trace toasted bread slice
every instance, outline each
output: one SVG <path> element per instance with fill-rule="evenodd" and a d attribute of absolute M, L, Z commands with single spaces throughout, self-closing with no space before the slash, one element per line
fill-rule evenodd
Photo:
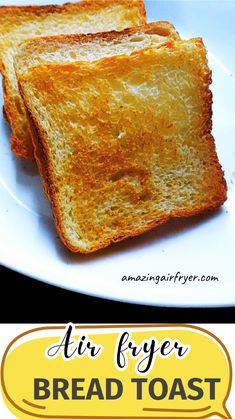
<path fill-rule="evenodd" d="M 66 35 L 28 40 L 20 44 L 14 58 L 16 72 L 18 76 L 28 71 L 30 67 L 41 64 L 56 63 L 79 61 L 95 61 L 101 58 L 124 54 L 130 54 L 136 50 L 142 49 L 154 45 L 162 44 L 172 39 L 180 39 L 173 25 L 167 22 L 157 22 L 118 32 L 101 33 L 94 35 Z M 40 158 L 37 158 L 37 154 L 41 152 L 38 148 L 35 153 L 39 169 L 42 175 L 44 168 L 40 163 Z M 44 182 L 44 188 L 47 192 L 46 184 Z"/>
<path fill-rule="evenodd" d="M 25 73 L 32 67 L 40 64 L 61 63 L 83 61 L 94 61 L 104 57 L 125 54 L 128 49 L 129 54 L 136 50 L 143 49 L 154 44 L 165 43 L 171 40 L 180 40 L 179 34 L 171 23 L 162 21 L 147 24 L 117 32 L 115 31 L 93 34 L 58 35 L 58 36 L 34 38 L 25 41 L 19 44 L 16 50 L 14 61 L 16 71 L 18 75 Z"/>
<path fill-rule="evenodd" d="M 129 237 L 138 235 L 159 225 L 174 217 L 186 217 L 215 210 L 226 200 L 226 184 L 217 156 L 211 130 L 212 95 L 209 89 L 211 74 L 208 68 L 205 49 L 201 38 L 188 41 L 174 41 L 160 47 L 154 46 L 133 52 L 101 59 L 93 62 L 79 62 L 67 65 L 49 64 L 34 67 L 19 77 L 22 94 L 35 128 L 35 138 L 41 151 L 40 158 L 49 192 L 54 216 L 60 237 L 66 246 L 73 252 L 89 253 Z"/>
<path fill-rule="evenodd" d="M 84 0 L 77 3 L 66 4 L 62 6 L 42 6 L 0 7 L 0 68 L 3 74 L 5 110 L 7 117 L 11 124 L 12 130 L 11 146 L 13 151 L 19 156 L 29 159 L 33 159 L 33 150 L 30 129 L 26 119 L 25 110 L 18 89 L 13 63 L 13 57 L 18 43 L 28 38 L 61 34 L 82 33 L 91 33 L 114 30 L 122 30 L 126 28 L 146 23 L 146 15 L 143 0 Z"/>

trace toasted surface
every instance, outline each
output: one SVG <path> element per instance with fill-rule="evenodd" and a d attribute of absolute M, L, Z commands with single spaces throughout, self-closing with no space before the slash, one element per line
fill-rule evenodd
<path fill-rule="evenodd" d="M 226 185 L 216 153 L 211 130 L 211 94 L 209 87 L 211 76 L 207 65 L 206 51 L 200 38 L 195 40 L 170 42 L 164 46 L 147 48 L 128 55 L 109 57 L 93 62 L 79 62 L 68 65 L 42 65 L 32 68 L 20 77 L 21 90 L 37 134 L 36 139 L 41 150 L 40 157 L 52 204 L 53 212 L 60 237 L 68 248 L 75 252 L 89 253 L 131 236 L 140 234 L 175 217 L 185 217 L 210 211 L 219 207 L 226 200 Z"/>
<path fill-rule="evenodd" d="M 29 40 L 20 44 L 15 55 L 15 69 L 18 76 L 23 73 L 27 72 L 30 67 L 41 64 L 54 63 L 63 63 L 77 61 L 94 61 L 106 57 L 124 54 L 131 54 L 133 51 L 160 44 L 173 39 L 180 39 L 173 25 L 167 22 L 157 22 L 118 32 L 114 32 L 85 35 L 66 35 Z M 37 163 L 41 172 L 43 169 L 40 164 L 40 158 Z M 38 150 L 35 154 L 36 160 Z"/>
<path fill-rule="evenodd" d="M 168 22 L 160 21 L 139 26 L 134 28 L 128 29 L 118 32 L 114 31 L 103 33 L 81 35 L 61 35 L 49 37 L 43 37 L 30 39 L 19 44 L 16 51 L 14 59 L 15 68 L 18 75 L 28 71 L 29 68 L 40 64 L 73 62 L 80 61 L 95 61 L 101 58 L 117 55 L 130 54 L 136 50 L 140 50 L 153 45 L 166 42 L 170 40 L 176 40 L 180 39 L 178 34 L 173 25 Z"/>
<path fill-rule="evenodd" d="M 33 149 L 30 128 L 27 120 L 23 103 L 19 94 L 16 76 L 14 70 L 13 58 L 18 43 L 31 37 L 49 36 L 61 34 L 65 34 L 98 32 L 114 30 L 121 30 L 130 27 L 146 23 L 146 15 L 143 0 L 84 0 L 77 3 L 70 3 L 60 6 L 18 6 L 0 7 L 0 69 L 3 75 L 4 92 L 5 112 L 12 127 L 11 147 L 18 156 L 33 159 Z"/>
<path fill-rule="evenodd" d="M 0 6 L 0 22 L 1 26 L 0 41 L 0 63 L 6 50 L 13 48 L 20 42 L 30 38 L 44 36 L 52 36 L 58 34 L 91 33 L 115 30 L 122 30 L 126 28 L 146 23 L 146 14 L 143 0 L 83 0 L 76 3 L 67 3 L 63 5 L 33 6 Z"/>

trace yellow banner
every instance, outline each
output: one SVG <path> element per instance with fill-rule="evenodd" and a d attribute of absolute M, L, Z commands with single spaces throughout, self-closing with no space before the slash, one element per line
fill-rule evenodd
<path fill-rule="evenodd" d="M 230 357 L 223 343 L 210 333 L 197 327 L 177 325 L 161 326 L 154 325 L 97 327 L 77 326 L 70 324 L 66 327 L 43 327 L 26 332 L 10 343 L 3 357 L 1 369 L 1 382 L 4 399 L 12 413 L 20 419 L 30 417 L 63 419 L 97 418 L 206 418 L 216 414 L 222 418 L 227 419 L 231 417 L 225 406 L 231 388 L 232 372 Z"/>

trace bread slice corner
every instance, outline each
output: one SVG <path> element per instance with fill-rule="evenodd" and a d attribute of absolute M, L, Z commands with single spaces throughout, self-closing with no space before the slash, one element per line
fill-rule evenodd
<path fill-rule="evenodd" d="M 90 253 L 127 238 L 137 235 L 154 228 L 172 218 L 188 217 L 213 211 L 225 202 L 227 189 L 222 169 L 219 163 L 211 130 L 212 96 L 210 91 L 211 73 L 208 67 L 205 48 L 201 39 L 194 39 L 187 41 L 169 41 L 162 46 L 150 45 L 145 48 L 105 57 L 89 62 L 79 61 L 67 64 L 47 64 L 33 67 L 19 77 L 22 94 L 35 130 L 35 138 L 41 151 L 39 157 L 44 168 L 44 180 L 47 185 L 55 219 L 59 234 L 65 245 L 73 252 Z"/>
<path fill-rule="evenodd" d="M 14 56 L 18 43 L 22 41 L 33 37 L 50 36 L 62 34 L 84 33 L 117 30 L 119 31 L 129 27 L 136 26 L 146 23 L 146 12 L 143 0 L 84 0 L 74 3 L 67 3 L 63 5 L 33 6 L 0 6 L 0 70 L 3 76 L 4 82 L 4 92 L 5 112 L 12 129 L 11 147 L 15 154 L 19 157 L 30 159 L 34 158 L 30 126 L 28 122 L 25 109 L 19 93 L 17 81 L 14 69 Z"/>

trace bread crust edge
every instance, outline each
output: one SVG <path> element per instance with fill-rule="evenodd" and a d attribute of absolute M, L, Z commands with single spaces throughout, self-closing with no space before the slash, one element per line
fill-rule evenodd
<path fill-rule="evenodd" d="M 34 13 L 38 15 L 41 15 L 45 13 L 56 13 L 60 12 L 63 13 L 69 9 L 80 10 L 84 9 L 97 10 L 101 7 L 107 7 L 113 4 L 117 4 L 115 0 L 98 0 L 94 1 L 86 0 L 81 0 L 83 1 L 73 3 L 69 2 L 59 5 L 34 5 L 18 6 L 14 5 L 8 6 L 0 6 L 0 13 L 2 15 L 11 13 L 15 15 L 17 11 L 20 14 Z M 127 7 L 131 5 L 134 1 L 137 6 L 139 10 L 140 15 L 143 19 L 143 21 L 146 21 L 146 11 L 144 3 L 144 0 L 118 0 L 119 3 Z"/>
<path fill-rule="evenodd" d="M 203 138 L 210 143 L 210 147 L 216 169 L 220 172 L 220 182 L 217 183 L 216 198 L 213 202 L 195 207 L 191 209 L 185 210 L 173 211 L 167 216 L 163 215 L 158 219 L 148 223 L 143 227 L 139 227 L 130 231 L 122 231 L 115 236 L 91 247 L 87 249 L 77 246 L 73 246 L 69 241 L 66 235 L 66 232 L 63 226 L 59 205 L 56 198 L 55 188 L 53 186 L 53 178 L 51 164 L 48 156 L 50 151 L 44 138 L 43 131 L 37 122 L 34 112 L 31 112 L 27 104 L 27 99 L 25 103 L 36 134 L 34 140 L 38 145 L 42 151 L 41 157 L 43 160 L 43 165 L 45 170 L 44 175 L 44 180 L 47 186 L 52 208 L 53 214 L 59 235 L 63 243 L 71 252 L 76 253 L 89 254 L 104 249 L 113 243 L 117 243 L 129 238 L 135 237 L 154 229 L 172 219 L 181 218 L 187 218 L 200 215 L 205 215 L 214 211 L 224 204 L 227 198 L 227 186 L 222 168 L 218 160 L 216 151 L 214 138 L 210 133 L 212 126 L 211 120 L 212 118 L 212 94 L 209 88 L 211 81 L 211 71 L 205 69 L 202 75 L 206 88 L 204 94 L 204 100 L 205 124 Z M 201 38 L 197 38 L 193 40 L 198 43 L 201 48 L 201 53 L 205 55 L 206 51 L 203 42 Z M 23 79 L 19 76 L 19 83 L 23 97 L 24 95 L 22 87 L 24 83 Z M 170 48 L 175 42 L 169 42 L 164 46 Z"/>

